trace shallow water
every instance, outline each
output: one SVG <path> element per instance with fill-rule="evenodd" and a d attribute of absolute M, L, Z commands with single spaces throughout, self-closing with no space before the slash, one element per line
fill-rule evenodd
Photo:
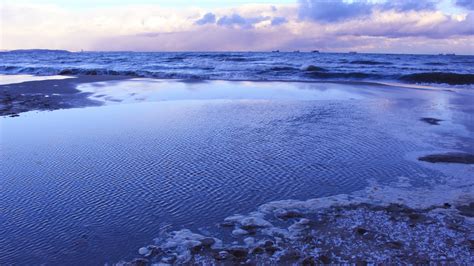
<path fill-rule="evenodd" d="M 370 85 L 336 84 L 223 82 L 182 83 L 170 81 L 141 80 L 100 83 L 79 88 L 94 93 L 93 98 L 106 100 L 107 106 L 23 114 L 18 118 L 2 118 L 0 197 L 0 263 L 51 264 L 79 264 L 96 265 L 134 257 L 138 249 L 159 234 L 163 227 L 196 229 L 209 228 L 231 214 L 252 212 L 258 205 L 278 199 L 305 199 L 353 192 L 366 187 L 371 178 L 385 185 L 403 176 L 410 177 L 416 186 L 429 186 L 445 175 L 406 157 L 414 152 L 450 149 L 472 151 L 472 132 L 464 125 L 469 118 L 456 101 L 464 92 L 410 89 Z M 434 117 L 447 120 L 437 127 L 418 120 L 422 117 Z"/>

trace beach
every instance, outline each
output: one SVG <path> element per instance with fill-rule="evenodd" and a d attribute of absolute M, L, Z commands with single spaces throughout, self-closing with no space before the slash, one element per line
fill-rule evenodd
<path fill-rule="evenodd" d="M 136 264 L 159 263 L 302 263 L 443 263 L 472 264 L 473 236 L 473 209 L 474 99 L 472 90 L 466 87 L 384 83 L 373 81 L 277 81 L 179 80 L 126 77 L 119 75 L 69 75 L 58 79 L 25 81 L 0 85 L 1 103 L 2 177 L 0 181 L 1 216 L 0 243 L 4 248 L 0 258 L 1 263 L 96 265 L 107 263 Z"/>

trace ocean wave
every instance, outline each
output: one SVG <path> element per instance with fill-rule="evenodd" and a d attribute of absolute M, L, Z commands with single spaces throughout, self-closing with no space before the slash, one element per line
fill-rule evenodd
<path fill-rule="evenodd" d="M 172 79 L 213 80 L 244 80 L 255 81 L 264 80 L 269 81 L 276 80 L 306 81 L 329 80 L 365 80 L 378 81 L 382 80 L 397 81 L 408 83 L 443 84 L 454 85 L 470 85 L 474 84 L 474 74 L 457 73 L 449 72 L 430 72 L 412 73 L 418 70 L 415 68 L 407 68 L 402 70 L 408 74 L 381 73 L 373 71 L 350 71 L 350 69 L 340 69 L 346 71 L 331 71 L 331 69 L 321 67 L 313 65 L 303 65 L 299 68 L 285 65 L 268 67 L 261 70 L 256 70 L 259 68 L 239 68 L 233 67 L 224 70 L 217 68 L 203 65 L 199 66 L 188 65 L 184 66 L 164 67 L 158 66 L 154 67 L 150 66 L 146 67 L 135 66 L 129 69 L 89 68 L 33 66 L 4 65 L 0 67 L 0 74 L 27 74 L 43 76 L 54 75 L 65 75 L 78 76 L 82 75 L 93 76 L 123 76 L 141 78 Z"/>
<path fill-rule="evenodd" d="M 377 80 L 383 78 L 382 76 L 375 74 L 366 73 L 360 72 L 322 72 L 315 71 L 306 73 L 305 72 L 305 76 L 308 77 L 315 79 L 373 79 Z"/>
<path fill-rule="evenodd" d="M 388 62 L 371 61 L 369 60 L 354 60 L 356 61 L 351 61 L 350 64 L 354 64 L 371 65 L 391 65 L 394 63 Z"/>
<path fill-rule="evenodd" d="M 463 85 L 474 84 L 474 74 L 463 74 L 447 72 L 425 72 L 421 73 L 417 73 L 400 76 L 400 80 L 409 82 L 420 83 L 434 83 L 454 85 Z"/>
<path fill-rule="evenodd" d="M 440 66 L 447 65 L 449 64 L 438 62 L 426 62 L 428 63 L 424 63 L 424 65 L 436 66 Z"/>
<path fill-rule="evenodd" d="M 297 71 L 300 69 L 297 68 L 285 66 L 281 66 L 283 67 L 272 67 L 267 70 L 270 71 Z"/>
<path fill-rule="evenodd" d="M 327 70 L 321 67 L 320 67 L 313 65 L 303 65 L 301 68 L 301 70 L 306 71 L 312 72 L 316 72 L 327 71 Z"/>

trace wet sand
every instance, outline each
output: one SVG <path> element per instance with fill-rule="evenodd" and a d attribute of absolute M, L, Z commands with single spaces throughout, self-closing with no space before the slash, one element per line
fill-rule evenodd
<path fill-rule="evenodd" d="M 100 102 L 89 99 L 90 94 L 77 90 L 77 86 L 81 84 L 103 81 L 123 80 L 127 77 L 113 76 L 83 76 L 63 79 L 29 81 L 11 84 L 0 85 L 0 116 L 9 116 L 14 117 L 19 115 L 20 113 L 37 110 L 42 111 L 83 107 L 100 105 Z"/>

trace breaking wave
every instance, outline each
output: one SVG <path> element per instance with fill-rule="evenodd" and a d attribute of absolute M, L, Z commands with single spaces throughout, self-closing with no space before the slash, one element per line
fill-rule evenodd
<path fill-rule="evenodd" d="M 387 62 L 382 62 L 366 60 L 356 60 L 349 63 L 353 64 L 370 65 L 390 65 L 393 63 Z"/>
<path fill-rule="evenodd" d="M 408 83 L 421 83 L 459 85 L 469 85 L 474 84 L 474 56 L 459 56 L 445 57 L 422 55 L 339 54 L 289 53 L 258 53 L 254 52 L 230 53 L 223 52 L 215 53 L 207 52 L 157 53 L 116 52 L 64 53 L 33 51 L 26 53 L 16 52 L 0 53 L 0 74 L 63 75 L 112 75 L 164 79 L 232 80 L 301 81 L 338 80 L 350 81 L 357 80 L 380 81 L 392 81 Z"/>

